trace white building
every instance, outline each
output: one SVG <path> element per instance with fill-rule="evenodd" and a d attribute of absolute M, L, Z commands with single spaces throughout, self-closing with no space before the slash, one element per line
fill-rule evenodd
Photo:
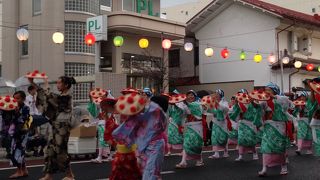
<path fill-rule="evenodd" d="M 250 89 L 257 87 L 263 86 L 271 81 L 281 85 L 281 77 L 278 63 L 271 66 L 267 59 L 270 53 L 281 54 L 286 48 L 291 59 L 289 64 L 284 66 L 284 92 L 288 92 L 293 87 L 305 87 L 303 80 L 313 78 L 319 75 L 318 71 L 309 72 L 305 70 L 306 63 L 313 63 L 317 69 L 320 64 L 320 53 L 318 50 L 320 47 L 320 18 L 294 11 L 270 4 L 255 0 L 241 0 L 237 1 L 221 0 L 214 0 L 189 21 L 187 29 L 188 37 L 194 33 L 195 41 L 199 46 L 199 82 L 186 86 L 176 87 L 181 90 L 193 89 L 197 90 L 204 89 L 209 89 L 213 90 L 219 87 L 225 89 L 228 96 L 234 94 L 238 89 L 243 87 Z M 229 58 L 223 59 L 220 55 L 220 51 L 225 47 L 229 49 L 230 54 Z M 208 57 L 203 53 L 207 47 L 212 47 L 215 52 L 212 57 Z M 303 62 L 303 66 L 299 72 L 294 68 L 293 63 L 298 60 Z M 253 57 L 258 52 L 263 56 L 263 60 L 259 63 L 254 62 Z M 243 49 L 246 53 L 246 60 L 241 61 L 239 55 Z"/>
<path fill-rule="evenodd" d="M 182 2 L 184 3 L 176 4 L 171 6 L 165 7 L 161 9 L 161 13 L 168 19 L 180 22 L 186 22 L 189 20 L 211 2 L 215 0 L 189 0 L 187 1 Z M 317 13 L 320 14 L 320 0 L 262 0 L 262 1 L 283 7 L 296 11 L 305 13 L 311 15 L 313 15 Z"/>

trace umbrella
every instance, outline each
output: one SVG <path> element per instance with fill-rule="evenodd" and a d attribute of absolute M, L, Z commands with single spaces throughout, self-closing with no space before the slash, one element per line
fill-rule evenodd
<path fill-rule="evenodd" d="M 8 80 L 5 79 L 1 77 L 0 80 L 0 86 L 1 88 L 5 87 L 9 87 L 12 88 L 16 87 L 14 83 L 12 81 Z"/>
<path fill-rule="evenodd" d="M 17 87 L 27 86 L 31 84 L 30 83 L 27 78 L 26 78 L 23 76 L 20 77 L 15 81 L 14 85 Z M 44 82 L 43 79 L 34 79 L 34 83 L 39 84 L 39 83 L 43 83 Z"/>
<path fill-rule="evenodd" d="M 209 90 L 201 90 L 196 92 L 199 98 L 201 98 L 208 95 L 213 94 L 213 91 Z"/>

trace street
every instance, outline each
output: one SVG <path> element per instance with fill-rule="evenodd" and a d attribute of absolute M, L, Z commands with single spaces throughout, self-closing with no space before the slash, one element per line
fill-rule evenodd
<path fill-rule="evenodd" d="M 235 162 L 236 155 L 235 151 L 230 152 L 230 157 L 226 159 L 213 160 L 206 158 L 211 154 L 207 152 L 204 153 L 204 157 L 205 167 L 192 167 L 193 162 L 189 162 L 189 168 L 185 169 L 175 169 L 175 164 L 180 161 L 180 157 L 175 155 L 174 156 L 166 157 L 162 177 L 165 180 L 177 180 L 181 179 L 186 180 L 210 180 L 214 179 L 221 180 L 249 180 L 268 179 L 277 180 L 275 179 L 284 180 L 318 180 L 320 177 L 318 170 L 319 162 L 316 157 L 310 155 L 302 156 L 296 156 L 293 149 L 291 149 L 289 158 L 290 162 L 289 167 L 289 174 L 286 176 L 281 176 L 279 175 L 280 168 L 273 168 L 268 171 L 268 177 L 262 178 L 258 178 L 257 173 L 261 167 L 261 160 L 255 162 L 251 160 L 251 155 L 246 155 L 246 161 L 242 162 Z M 77 180 L 88 180 L 105 179 L 111 174 L 111 163 L 93 164 L 87 161 L 80 161 L 72 164 L 72 169 L 73 169 Z M 30 176 L 24 180 L 34 180 L 40 178 L 42 174 L 41 171 L 43 166 L 36 166 L 34 167 L 30 167 L 29 172 Z M 15 170 L 2 168 L 0 171 L 0 180 L 7 179 L 7 177 Z M 64 174 L 59 174 L 54 177 L 58 180 L 62 178 Z"/>

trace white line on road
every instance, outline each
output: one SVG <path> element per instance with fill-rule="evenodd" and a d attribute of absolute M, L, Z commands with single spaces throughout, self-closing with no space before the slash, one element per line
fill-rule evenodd
<path fill-rule="evenodd" d="M 92 162 L 90 161 L 78 161 L 74 162 L 71 162 L 71 164 L 82 164 Z M 33 165 L 27 166 L 27 168 L 31 168 L 42 167 L 45 165 L 41 164 L 43 165 Z M 7 170 L 16 169 L 16 167 L 9 167 L 7 168 L 0 168 L 0 172 L 1 171 Z"/>

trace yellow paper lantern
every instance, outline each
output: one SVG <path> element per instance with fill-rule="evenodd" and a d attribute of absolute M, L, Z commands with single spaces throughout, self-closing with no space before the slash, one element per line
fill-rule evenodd
<path fill-rule="evenodd" d="M 148 39 L 144 38 L 143 38 L 139 40 L 139 47 L 143 49 L 144 49 L 148 48 L 149 44 L 149 43 Z"/>
<path fill-rule="evenodd" d="M 263 58 L 261 54 L 257 53 L 254 57 L 254 61 L 257 63 L 260 63 L 261 62 Z"/>

